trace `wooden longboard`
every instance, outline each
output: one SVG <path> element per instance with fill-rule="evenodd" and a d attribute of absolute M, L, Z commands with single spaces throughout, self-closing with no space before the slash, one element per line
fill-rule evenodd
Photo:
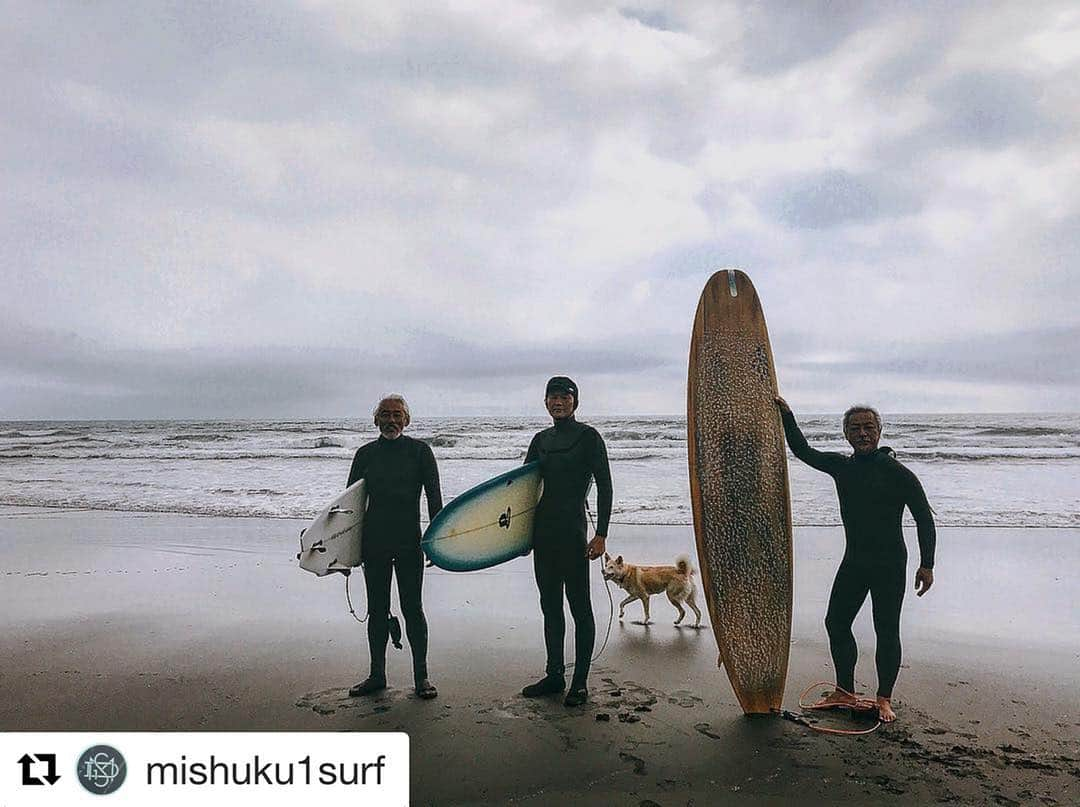
<path fill-rule="evenodd" d="M 780 710 L 788 665 L 792 607 L 792 555 L 790 503 L 786 452 L 781 419 L 774 401 L 777 387 L 766 325 L 758 296 L 748 276 L 737 269 L 715 272 L 703 290 L 696 313 L 690 347 L 687 402 L 690 487 L 701 575 L 722 665 L 746 714 Z"/>

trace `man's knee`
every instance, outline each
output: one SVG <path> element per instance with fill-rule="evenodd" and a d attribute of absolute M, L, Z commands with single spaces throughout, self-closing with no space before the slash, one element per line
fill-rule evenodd
<path fill-rule="evenodd" d="M 368 610 L 367 634 L 369 638 L 377 638 L 381 636 L 387 636 L 389 633 L 389 617 L 387 609 Z"/>
<path fill-rule="evenodd" d="M 405 619 L 407 626 L 412 624 L 419 625 L 425 624 L 426 620 L 423 608 L 421 592 L 418 588 L 402 590 L 399 585 L 399 598 L 403 616 Z"/>
<path fill-rule="evenodd" d="M 886 641 L 890 643 L 899 643 L 900 623 L 900 619 L 890 617 L 875 617 L 873 621 L 874 628 L 879 642 Z"/>
<path fill-rule="evenodd" d="M 563 604 L 561 592 L 546 592 L 541 591 L 540 598 L 541 611 L 546 619 L 562 619 L 564 615 L 563 612 Z"/>
<path fill-rule="evenodd" d="M 567 591 L 567 598 L 571 613 L 576 622 L 579 623 L 593 619 L 593 614 L 589 592 L 587 588 L 576 587 L 572 589 L 568 586 Z"/>
<path fill-rule="evenodd" d="M 545 570 L 541 573 L 538 569 L 536 576 L 536 582 L 541 606 L 545 611 L 556 607 L 562 609 L 563 587 L 561 578 L 552 570 Z"/>
<path fill-rule="evenodd" d="M 827 633 L 830 637 L 842 637 L 849 634 L 853 620 L 848 620 L 842 615 L 829 611 L 826 615 L 824 623 Z"/>
<path fill-rule="evenodd" d="M 386 622 L 387 616 L 390 609 L 390 598 L 382 596 L 382 591 L 368 593 L 368 618 L 377 624 Z"/>
<path fill-rule="evenodd" d="M 900 630 L 902 601 L 895 597 L 895 593 L 890 595 L 884 603 L 880 598 L 874 604 L 872 615 L 875 632 L 880 636 L 898 636 Z"/>

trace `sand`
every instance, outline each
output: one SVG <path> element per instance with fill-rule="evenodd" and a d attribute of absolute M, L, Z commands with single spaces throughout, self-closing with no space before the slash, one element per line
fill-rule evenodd
<path fill-rule="evenodd" d="M 904 604 L 905 663 L 895 692 L 899 722 L 862 737 L 829 736 L 778 718 L 744 718 L 717 661 L 712 631 L 673 627 L 674 609 L 659 597 L 652 602 L 653 625 L 640 626 L 640 606 L 628 606 L 627 621 L 613 623 L 606 648 L 593 667 L 590 704 L 572 712 L 555 699 L 525 700 L 517 692 L 544 669 L 541 622 L 528 559 L 464 576 L 430 569 L 425 579 L 425 606 L 431 627 L 430 670 L 441 696 L 424 702 L 411 695 L 408 650 L 389 652 L 390 689 L 374 698 L 350 699 L 345 690 L 367 671 L 366 635 L 347 610 L 342 577 L 316 579 L 294 567 L 298 521 L 0 507 L 0 730 L 224 730 L 407 731 L 412 741 L 412 803 L 706 805 L 737 799 L 748 804 L 825 803 L 934 803 L 1063 804 L 1080 802 L 1080 712 L 1076 671 L 1080 655 L 1080 613 L 1074 604 L 1080 545 L 1078 530 L 941 529 L 935 589 Z M 843 538 L 838 528 L 806 528 L 796 533 L 796 601 L 786 708 L 797 711 L 797 694 L 806 685 L 832 676 L 821 618 Z M 609 545 L 633 561 L 658 562 L 693 549 L 690 528 L 616 528 Z M 866 612 L 855 625 L 862 652 L 857 677 L 861 688 L 873 692 L 872 632 Z M 600 646 L 608 626 L 608 596 L 596 570 L 593 591 Z M 357 575 L 352 594 L 362 611 L 362 580 Z"/>

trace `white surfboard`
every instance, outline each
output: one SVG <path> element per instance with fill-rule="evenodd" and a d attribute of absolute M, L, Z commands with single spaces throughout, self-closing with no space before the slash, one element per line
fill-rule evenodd
<path fill-rule="evenodd" d="M 366 506 L 365 480 L 361 479 L 349 487 L 328 505 L 301 534 L 298 558 L 300 567 L 319 576 L 324 576 L 332 572 L 348 572 L 352 568 L 360 565 L 361 559 L 362 528 Z"/>
<path fill-rule="evenodd" d="M 438 567 L 450 571 L 472 571 L 487 568 L 529 553 L 532 548 L 534 518 L 542 487 L 539 464 L 534 462 L 511 470 L 473 488 L 457 497 L 439 512 L 424 534 L 421 545 L 428 558 Z"/>

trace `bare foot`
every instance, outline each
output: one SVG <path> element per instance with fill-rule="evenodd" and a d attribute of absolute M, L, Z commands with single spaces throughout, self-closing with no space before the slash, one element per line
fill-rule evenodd
<path fill-rule="evenodd" d="M 882 696 L 877 696 L 876 701 L 880 720 L 884 723 L 890 723 L 896 720 L 896 712 L 892 709 L 890 699 Z"/>
<path fill-rule="evenodd" d="M 838 689 L 832 692 L 816 703 L 811 706 L 812 709 L 823 709 L 845 707 L 854 707 L 857 702 L 855 696 Z"/>

